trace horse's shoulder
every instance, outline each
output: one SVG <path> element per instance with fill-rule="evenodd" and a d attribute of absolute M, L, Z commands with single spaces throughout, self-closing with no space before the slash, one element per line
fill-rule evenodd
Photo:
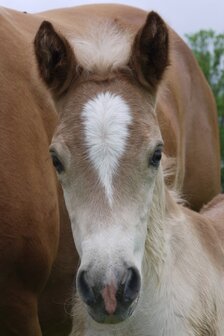
<path fill-rule="evenodd" d="M 208 204 L 204 205 L 200 212 L 202 216 L 207 218 L 212 222 L 215 229 L 216 230 L 220 240 L 222 241 L 222 245 L 224 246 L 224 194 L 219 194 L 211 200 Z"/>
<path fill-rule="evenodd" d="M 201 214 L 188 209 L 184 210 L 188 218 L 188 222 L 192 228 L 193 235 L 196 235 L 202 247 L 207 254 L 207 256 L 213 260 L 213 264 L 217 266 L 218 269 L 224 269 L 224 255 L 223 251 L 224 243 L 224 199 L 222 199 L 222 202 L 216 202 L 216 200 L 212 201 L 213 205 L 211 204 L 207 210 L 201 210 Z"/>

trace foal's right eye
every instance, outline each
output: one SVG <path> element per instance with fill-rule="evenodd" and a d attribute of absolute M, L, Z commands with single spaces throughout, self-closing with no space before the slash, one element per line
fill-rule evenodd
<path fill-rule="evenodd" d="M 58 173 L 59 174 L 63 172 L 64 171 L 64 167 L 63 165 L 57 156 L 58 155 L 54 152 L 50 152 L 52 160 L 52 162 L 55 168 Z"/>
<path fill-rule="evenodd" d="M 152 167 L 158 168 L 159 165 L 162 157 L 162 148 L 160 147 L 158 147 L 154 152 L 152 156 L 149 161 L 149 165 L 154 166 Z"/>

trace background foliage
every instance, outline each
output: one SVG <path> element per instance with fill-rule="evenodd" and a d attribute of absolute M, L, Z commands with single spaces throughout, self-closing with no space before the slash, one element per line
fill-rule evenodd
<path fill-rule="evenodd" d="M 218 34 L 212 30 L 201 30 L 193 34 L 187 34 L 186 37 L 189 45 L 194 53 L 199 64 L 213 91 L 216 101 L 218 111 L 219 125 L 220 130 L 221 152 L 221 168 L 222 188 L 224 192 L 224 34 Z"/>

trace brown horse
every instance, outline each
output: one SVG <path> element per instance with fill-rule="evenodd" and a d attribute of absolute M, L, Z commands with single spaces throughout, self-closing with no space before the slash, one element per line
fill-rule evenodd
<path fill-rule="evenodd" d="M 223 244 L 211 222 L 202 216 L 177 204 L 172 192 L 166 186 L 164 180 L 164 170 L 160 164 L 163 146 L 166 155 L 176 158 L 176 175 L 172 185 L 174 189 L 183 191 L 192 207 L 199 208 L 204 201 L 219 190 L 219 162 L 216 114 L 212 97 L 203 77 L 187 47 L 155 12 L 147 14 L 134 8 L 115 5 L 82 6 L 69 12 L 65 10 L 45 13 L 55 23 L 60 23 L 60 33 L 48 20 L 42 23 L 35 38 L 35 51 L 40 74 L 52 94 L 59 114 L 59 123 L 54 134 L 50 148 L 51 156 L 64 192 L 65 201 L 71 222 L 74 239 L 81 261 L 77 276 L 79 300 L 74 306 L 74 324 L 72 335 L 108 336 L 167 335 L 177 336 L 198 335 L 223 335 L 224 329 L 223 315 L 224 307 L 224 296 L 219 291 L 224 273 L 223 260 Z M 213 178 L 217 175 L 215 192 L 208 188 L 208 179 Z M 206 167 L 201 163 L 208 162 L 208 154 L 214 163 L 204 174 L 201 169 Z M 207 144 L 200 142 L 205 130 Z M 213 137 L 209 139 L 209 129 L 214 129 Z M 62 25 L 68 39 L 61 33 Z M 212 145 L 211 152 L 206 148 Z M 202 127 L 195 129 L 195 125 Z"/>
<path fill-rule="evenodd" d="M 0 79 L 0 157 L 0 190 L 0 309 L 0 335 L 38 336 L 45 334 L 59 335 L 59 330 L 64 331 L 60 335 L 68 334 L 70 321 L 65 309 L 66 300 L 70 299 L 76 265 L 74 244 L 72 240 L 70 225 L 64 205 L 62 195 L 58 192 L 58 188 L 48 149 L 57 121 L 57 116 L 51 99 L 39 79 L 34 64 L 34 59 L 32 43 L 35 31 L 38 27 L 42 19 L 38 19 L 29 15 L 1 9 L 0 37 L 1 43 L 0 62 L 1 66 Z M 41 322 L 41 329 L 38 317 L 38 309 Z"/>
<path fill-rule="evenodd" d="M 70 69 L 72 75 L 77 75 L 76 69 L 82 70 L 77 79 L 87 81 L 87 97 L 92 91 L 91 84 L 108 87 L 117 72 L 118 81 L 124 70 L 134 74 L 134 70 L 129 63 L 123 64 L 125 53 L 119 45 L 127 46 L 127 55 L 130 50 L 134 36 L 146 19 L 146 13 L 140 10 L 123 6 L 102 5 L 81 7 L 63 10 L 51 11 L 37 15 L 25 14 L 10 10 L 1 9 L 0 14 L 1 20 L 0 31 L 2 50 L 0 54 L 1 73 L 0 126 L 1 152 L 0 203 L 1 224 L 0 229 L 0 335 L 40 336 L 42 331 L 44 335 L 68 335 L 69 319 L 65 305 L 71 296 L 73 276 L 76 270 L 77 260 L 66 210 L 53 173 L 47 150 L 57 122 L 53 101 L 36 72 L 32 42 L 40 23 L 45 19 L 52 21 L 58 29 L 69 37 L 72 44 L 74 37 L 76 46 L 75 55 L 83 62 L 78 65 L 75 61 Z M 157 93 L 157 113 L 165 144 L 166 155 L 176 158 L 176 176 L 171 183 L 185 195 L 192 207 L 197 209 L 219 192 L 219 149 L 215 107 L 211 93 L 190 51 L 170 28 L 169 37 L 171 48 L 170 65 Z M 116 40 L 111 51 L 110 44 L 104 44 L 114 58 L 114 63 L 109 74 L 98 72 L 99 51 L 104 58 L 104 52 L 99 46 L 99 50 L 84 47 L 82 37 L 86 38 L 91 48 L 87 30 L 100 21 L 105 22 L 105 30 L 99 31 L 103 42 L 115 32 L 124 31 L 124 38 Z M 59 105 L 66 100 L 73 86 L 68 86 L 70 77 L 65 78 L 59 67 L 58 78 L 54 77 L 48 82 Z M 146 86 L 146 93 L 150 91 L 147 83 L 142 83 L 143 78 L 135 82 L 134 93 Z M 52 65 L 60 65 L 61 51 L 59 43 L 59 52 L 54 54 Z M 130 41 L 126 44 L 126 30 L 130 31 Z M 203 144 L 200 140 L 206 130 L 206 137 Z M 91 68 L 95 59 L 96 70 Z M 85 62 L 82 57 L 86 50 Z M 108 29 L 111 25 L 113 21 L 111 33 Z M 58 92 L 63 91 L 59 99 Z M 197 124 L 197 129 L 191 126 Z M 88 68 L 89 57 L 91 61 Z M 118 37 L 123 37 L 119 32 Z M 140 101 L 140 107 L 144 102 Z"/>

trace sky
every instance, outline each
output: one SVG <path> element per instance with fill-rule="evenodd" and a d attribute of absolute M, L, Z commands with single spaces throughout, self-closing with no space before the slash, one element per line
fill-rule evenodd
<path fill-rule="evenodd" d="M 164 18 L 173 29 L 183 37 L 185 33 L 193 33 L 201 29 L 213 29 L 218 32 L 224 33 L 224 0 L 138 0 L 91 0 L 82 1 L 78 0 L 32 0 L 28 1 L 20 0 L 0 0 L 0 5 L 6 7 L 29 12 L 38 12 L 50 9 L 64 7 L 68 7 L 90 3 L 102 2 L 119 3 L 127 4 L 147 10 L 155 10 Z"/>

